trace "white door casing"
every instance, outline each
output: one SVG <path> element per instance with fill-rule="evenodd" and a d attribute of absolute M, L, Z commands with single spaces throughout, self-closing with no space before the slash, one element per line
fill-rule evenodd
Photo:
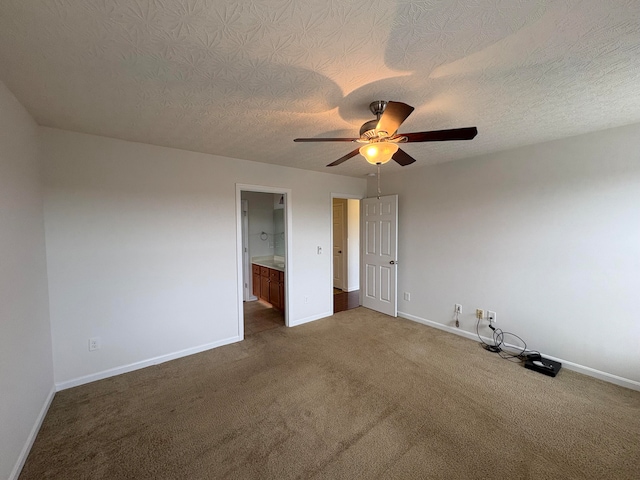
<path fill-rule="evenodd" d="M 252 279 L 251 272 L 248 233 L 248 200 L 242 200 L 242 246 L 243 268 L 243 300 L 248 301 L 257 300 L 252 294 L 252 287 L 251 283 Z"/>
<path fill-rule="evenodd" d="M 361 275 L 362 301 L 363 306 L 394 317 L 397 317 L 397 233 L 398 195 L 390 195 L 377 198 L 369 198 L 362 200 L 361 207 L 362 271 Z"/>
<path fill-rule="evenodd" d="M 345 208 L 345 201 L 341 199 L 334 199 L 333 203 L 333 284 L 334 288 L 342 289 L 346 289 L 345 266 L 344 262 L 346 245 L 344 240 L 345 236 L 345 225 L 346 221 Z"/>
<path fill-rule="evenodd" d="M 285 307 L 284 311 L 285 319 L 285 325 L 290 327 L 290 298 L 291 286 L 294 282 L 295 269 L 292 253 L 293 249 L 292 232 L 292 210 L 293 202 L 291 189 L 275 187 L 236 183 L 236 234 L 237 256 L 237 305 L 238 317 L 237 321 L 238 329 L 238 336 L 244 340 L 244 311 L 243 300 L 244 280 L 242 238 L 242 191 L 250 192 L 277 193 L 284 195 L 285 241 L 285 260 L 287 271 L 285 278 Z"/>

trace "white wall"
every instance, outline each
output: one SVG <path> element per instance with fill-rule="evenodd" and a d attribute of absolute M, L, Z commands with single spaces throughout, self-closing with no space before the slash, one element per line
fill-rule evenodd
<path fill-rule="evenodd" d="M 355 199 L 347 199 L 347 219 L 348 245 L 347 249 L 348 255 L 348 270 L 347 291 L 354 291 L 359 289 L 360 269 L 360 201 Z"/>
<path fill-rule="evenodd" d="M 289 323 L 296 324 L 331 314 L 332 294 L 330 287 L 330 191 L 339 191 L 362 196 L 367 188 L 364 180 L 159 147 L 46 128 L 41 132 L 43 151 L 47 153 L 45 172 L 45 219 L 55 373 L 55 382 L 64 387 L 127 369 L 160 357 L 163 361 L 176 352 L 188 352 L 238 340 L 238 280 L 237 275 L 235 183 L 291 189 L 292 229 L 292 261 L 287 267 L 289 282 Z M 102 349 L 88 352 L 88 338 L 101 336 Z M 316 247 L 322 246 L 324 254 L 316 255 Z"/>
<path fill-rule="evenodd" d="M 53 396 L 53 374 L 51 341 L 49 321 L 42 190 L 39 169 L 38 126 L 1 81 L 0 82 L 0 356 L 0 479 L 12 478 L 19 472 L 44 414 Z"/>
<path fill-rule="evenodd" d="M 640 124 L 425 168 L 409 168 L 393 176 L 382 174 L 383 193 L 399 193 L 399 310 L 407 315 L 453 327 L 453 303 L 462 303 L 461 329 L 473 333 L 475 325 L 474 312 L 477 307 L 497 311 L 498 326 L 522 336 L 532 349 L 587 367 L 638 382 L 640 378 L 640 325 L 638 315 L 640 280 Z M 402 292 L 411 292 L 411 302 L 404 302 Z M 419 145 L 410 152 L 420 161 Z M 375 195 L 374 181 L 369 183 L 369 193 Z"/>

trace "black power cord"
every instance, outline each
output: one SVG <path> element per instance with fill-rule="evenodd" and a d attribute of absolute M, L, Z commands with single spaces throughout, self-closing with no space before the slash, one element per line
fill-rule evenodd
<path fill-rule="evenodd" d="M 511 361 L 524 361 L 531 357 L 540 358 L 540 352 L 533 350 L 528 350 L 526 342 L 522 338 L 515 334 L 501 330 L 503 329 L 497 329 L 490 324 L 489 327 L 493 332 L 492 338 L 493 342 L 493 345 L 486 343 L 479 334 L 479 329 L 480 319 L 478 318 L 476 326 L 476 333 L 483 347 L 488 351 L 498 354 L 501 358 Z M 505 336 L 509 336 L 517 339 L 522 343 L 522 347 L 515 347 L 507 346 L 504 341 Z"/>

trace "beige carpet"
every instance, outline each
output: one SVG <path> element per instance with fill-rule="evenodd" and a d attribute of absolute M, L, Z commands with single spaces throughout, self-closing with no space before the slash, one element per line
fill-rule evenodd
<path fill-rule="evenodd" d="M 535 373 L 481 349 L 475 342 L 401 319 L 393 319 L 359 307 L 298 328 L 277 328 L 252 335 L 243 342 L 65 391 L 57 393 L 21 475 L 20 479 L 286 479 L 299 478 L 352 479 L 638 479 L 640 470 L 640 394 L 563 369 L 555 379 Z"/>

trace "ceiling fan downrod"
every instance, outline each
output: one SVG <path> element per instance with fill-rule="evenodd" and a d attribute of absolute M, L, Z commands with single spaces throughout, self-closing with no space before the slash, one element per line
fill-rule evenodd
<path fill-rule="evenodd" d="M 379 100 L 380 101 L 375 101 L 370 104 L 369 106 L 370 110 L 377 118 L 377 120 L 380 120 L 380 118 L 384 111 L 388 103 L 387 101 L 383 101 Z"/>

